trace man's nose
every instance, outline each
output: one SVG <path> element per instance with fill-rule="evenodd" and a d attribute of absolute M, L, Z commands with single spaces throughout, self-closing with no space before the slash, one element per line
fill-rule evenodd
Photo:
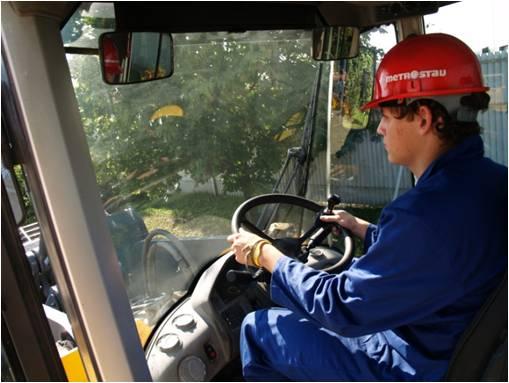
<path fill-rule="evenodd" d="M 378 126 L 376 131 L 378 135 L 384 136 L 385 134 L 385 127 L 384 129 L 383 125 L 381 121 Z"/>

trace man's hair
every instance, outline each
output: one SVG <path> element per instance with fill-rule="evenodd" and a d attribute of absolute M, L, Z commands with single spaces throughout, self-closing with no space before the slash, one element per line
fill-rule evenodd
<path fill-rule="evenodd" d="M 407 105 L 398 103 L 397 101 L 391 101 L 379 104 L 382 107 L 388 107 L 393 116 L 399 119 L 405 118 L 411 122 L 417 114 L 420 106 L 426 106 L 430 109 L 432 116 L 432 122 L 439 137 L 446 145 L 453 146 L 457 144 L 467 137 L 473 135 L 480 134 L 481 128 L 476 120 L 470 121 L 459 121 L 457 115 L 451 116 L 444 106 L 435 100 L 426 98 L 416 100 Z M 477 112 L 487 109 L 490 98 L 487 93 L 475 93 L 461 97 L 461 107 Z M 439 123 L 439 117 L 442 117 L 443 123 Z"/>

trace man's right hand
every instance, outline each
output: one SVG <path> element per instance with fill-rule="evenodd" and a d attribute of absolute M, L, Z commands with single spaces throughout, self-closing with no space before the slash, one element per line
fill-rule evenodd
<path fill-rule="evenodd" d="M 336 223 L 344 228 L 350 230 L 352 234 L 361 239 L 364 240 L 367 229 L 370 223 L 366 221 L 356 217 L 347 212 L 343 210 L 333 210 L 331 215 L 323 215 L 319 218 L 324 222 Z"/>

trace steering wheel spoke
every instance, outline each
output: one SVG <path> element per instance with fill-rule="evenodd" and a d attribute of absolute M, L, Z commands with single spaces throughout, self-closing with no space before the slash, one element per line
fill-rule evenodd
<path fill-rule="evenodd" d="M 246 219 L 245 219 L 240 222 L 239 223 L 239 228 L 241 227 L 246 229 L 252 233 L 257 235 L 271 242 L 271 243 L 275 240 L 260 229 L 253 224 L 253 223 Z"/>

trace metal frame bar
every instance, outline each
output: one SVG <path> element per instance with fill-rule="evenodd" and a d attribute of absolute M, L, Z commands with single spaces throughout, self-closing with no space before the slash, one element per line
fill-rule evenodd
<path fill-rule="evenodd" d="M 149 381 L 150 376 L 129 304 L 119 265 L 107 226 L 83 129 L 57 20 L 51 18 L 34 16 L 20 16 L 14 12 L 12 4 L 3 2 L 2 7 L 2 41 L 8 68 L 15 89 L 21 125 L 17 134 L 24 136 L 23 161 L 36 212 L 66 312 L 70 319 L 86 372 L 90 380 L 135 381 Z"/>

